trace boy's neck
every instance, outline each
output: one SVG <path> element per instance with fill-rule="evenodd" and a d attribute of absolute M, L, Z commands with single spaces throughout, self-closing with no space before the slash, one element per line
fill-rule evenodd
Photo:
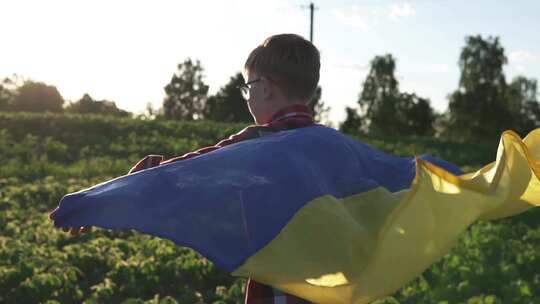
<path fill-rule="evenodd" d="M 293 116 L 307 116 L 312 117 L 312 115 L 309 108 L 304 104 L 293 104 L 281 108 L 272 115 L 270 120 L 269 123 Z"/>

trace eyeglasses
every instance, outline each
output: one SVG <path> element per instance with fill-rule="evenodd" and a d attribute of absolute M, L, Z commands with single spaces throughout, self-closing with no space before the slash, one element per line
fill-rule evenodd
<path fill-rule="evenodd" d="M 253 80 L 238 86 L 237 88 L 240 89 L 241 93 L 243 97 L 246 101 L 249 100 L 250 96 L 250 87 L 249 85 L 258 81 L 262 80 L 262 78 L 258 78 Z"/>

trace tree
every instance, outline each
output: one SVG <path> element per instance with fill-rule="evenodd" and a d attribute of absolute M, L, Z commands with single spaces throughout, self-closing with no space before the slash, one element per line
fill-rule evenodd
<path fill-rule="evenodd" d="M 341 128 L 350 132 L 368 132 L 375 135 L 383 136 L 416 135 L 430 135 L 434 133 L 433 124 L 435 115 L 429 101 L 414 94 L 400 93 L 398 81 L 394 75 L 396 67 L 395 60 L 391 54 L 376 56 L 371 62 L 371 67 L 359 97 L 358 102 L 361 114 L 356 114 L 352 108 L 347 108 L 347 117 Z"/>
<path fill-rule="evenodd" d="M 448 128 L 445 133 L 450 137 L 467 140 L 475 138 L 486 139 L 498 138 L 502 131 L 512 127 L 513 121 L 509 104 L 506 98 L 506 82 L 502 66 L 508 62 L 504 53 L 504 49 L 500 44 L 498 38 L 489 37 L 485 39 L 480 36 L 467 36 L 466 44 L 461 53 L 459 63 L 461 74 L 458 89 L 450 95 L 449 102 Z"/>
<path fill-rule="evenodd" d="M 12 110 L 17 111 L 40 112 L 50 111 L 53 112 L 60 112 L 64 109 L 62 107 L 64 100 L 58 91 L 56 87 L 48 85 L 42 82 L 26 81 L 23 85 L 17 88 L 11 107 Z"/>
<path fill-rule="evenodd" d="M 241 73 L 237 73 L 231 77 L 228 83 L 224 86 L 214 95 L 208 98 L 204 112 L 204 118 L 216 121 L 225 122 L 252 122 L 253 120 L 246 103 L 246 101 L 243 97 L 238 87 L 244 83 L 244 79 Z"/>
<path fill-rule="evenodd" d="M 126 117 L 132 115 L 127 111 L 119 109 L 113 101 L 103 100 L 95 100 L 88 94 L 84 94 L 82 98 L 75 102 L 68 105 L 65 110 L 72 113 L 89 114 L 97 114 L 117 116 L 122 117 Z"/>
<path fill-rule="evenodd" d="M 416 94 L 400 93 L 400 95 L 397 112 L 397 116 L 400 121 L 398 125 L 403 129 L 397 134 L 411 134 L 423 136 L 430 136 L 434 134 L 434 124 L 436 116 L 431 106 L 429 100 L 418 96 Z"/>
<path fill-rule="evenodd" d="M 330 107 L 325 104 L 321 99 L 322 93 L 322 88 L 319 86 L 317 86 L 316 90 L 308 105 L 311 111 L 315 121 L 320 123 L 324 123 L 328 124 L 329 123 L 328 116 L 330 109 Z"/>
<path fill-rule="evenodd" d="M 15 94 L 15 90 L 12 87 L 13 82 L 10 78 L 6 77 L 0 84 L 0 111 L 5 111 L 9 110 L 10 106 L 12 103 Z"/>
<path fill-rule="evenodd" d="M 182 63 L 178 64 L 177 71 L 172 77 L 171 81 L 165 88 L 166 95 L 163 104 L 164 116 L 168 119 L 193 120 L 202 118 L 207 97 L 208 87 L 203 80 L 203 68 L 198 60 L 194 63 L 189 57 Z"/>
<path fill-rule="evenodd" d="M 371 120 L 375 117 L 380 116 L 380 112 L 384 111 L 385 104 L 392 102 L 399 93 L 399 85 L 397 80 L 394 75 L 396 65 L 395 60 L 391 54 L 387 54 L 383 56 L 376 56 L 371 62 L 371 66 L 370 71 L 363 85 L 363 88 L 358 100 L 359 107 L 365 114 L 364 116 L 369 120 L 365 123 L 371 123 Z M 377 126 L 370 126 L 370 128 L 375 127 L 379 127 Z"/>
<path fill-rule="evenodd" d="M 506 94 L 506 98 L 508 101 L 510 113 L 512 113 L 514 128 L 520 135 L 524 136 L 533 129 L 540 127 L 540 107 L 538 99 L 537 85 L 537 81 L 533 79 L 528 79 L 522 76 L 518 76 L 512 80 L 512 81 L 508 86 Z"/>
<path fill-rule="evenodd" d="M 343 132 L 349 134 L 356 134 L 360 132 L 361 130 L 362 124 L 362 120 L 360 116 L 358 115 L 358 111 L 355 109 L 350 107 L 346 107 L 346 117 L 345 121 L 341 123 L 339 129 Z"/>
<path fill-rule="evenodd" d="M 163 117 L 163 108 L 160 108 L 156 109 L 152 103 L 153 102 L 147 102 L 145 108 L 145 112 L 142 116 L 146 119 L 156 119 L 162 117 Z"/>
<path fill-rule="evenodd" d="M 371 62 L 371 68 L 363 84 L 363 88 L 358 99 L 359 110 L 361 114 L 359 114 L 352 108 L 346 107 L 347 116 L 340 129 L 350 133 L 362 132 L 379 133 L 391 126 L 385 123 L 385 112 L 391 111 L 392 105 L 389 103 L 395 103 L 395 97 L 399 94 L 398 83 L 394 75 L 395 67 L 395 61 L 391 53 L 383 56 L 376 56 Z"/>

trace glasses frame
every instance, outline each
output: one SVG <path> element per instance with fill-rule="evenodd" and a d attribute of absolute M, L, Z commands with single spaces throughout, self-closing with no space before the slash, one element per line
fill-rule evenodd
<path fill-rule="evenodd" d="M 251 89 L 250 85 L 254 83 L 262 80 L 262 78 L 260 77 L 245 83 L 238 86 L 237 87 L 240 91 L 243 97 L 246 101 L 249 100 L 250 94 L 250 89 Z"/>

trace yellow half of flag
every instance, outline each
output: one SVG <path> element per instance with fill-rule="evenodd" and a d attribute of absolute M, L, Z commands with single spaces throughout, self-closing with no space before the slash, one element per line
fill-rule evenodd
<path fill-rule="evenodd" d="M 319 197 L 304 205 L 269 243 L 249 258 L 232 273 L 238 276 L 250 276 L 255 280 L 317 303 L 368 303 L 392 293 L 408 282 L 420 275 L 424 270 L 448 252 L 467 228 L 478 219 L 495 219 L 515 215 L 540 204 L 540 128 L 530 133 L 523 141 L 516 133 L 509 131 L 503 132 L 495 161 L 477 171 L 459 176 L 454 175 L 428 162 L 417 159 L 416 175 L 410 188 L 392 193 L 382 187 L 339 199 L 329 195 Z"/>

